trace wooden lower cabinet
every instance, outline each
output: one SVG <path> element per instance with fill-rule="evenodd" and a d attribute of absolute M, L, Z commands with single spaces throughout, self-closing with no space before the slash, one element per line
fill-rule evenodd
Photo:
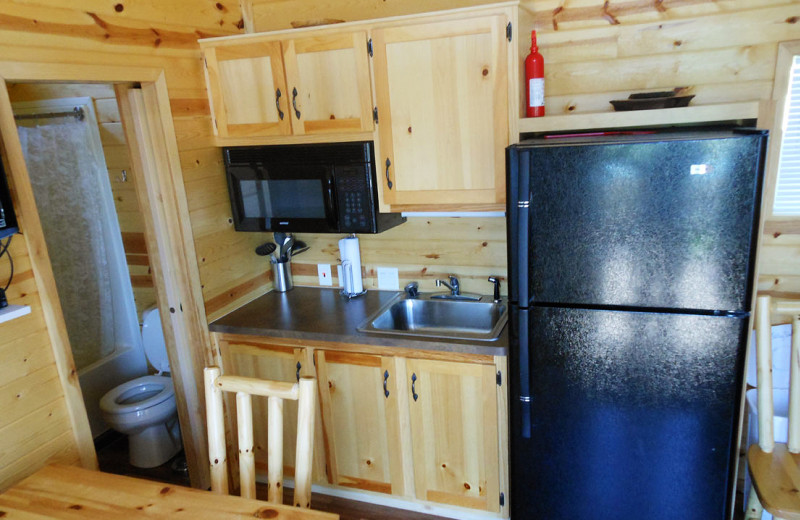
<path fill-rule="evenodd" d="M 426 352 L 379 348 L 380 354 L 365 353 L 363 346 L 354 346 L 354 351 L 346 350 L 347 345 L 337 345 L 336 349 L 274 345 L 266 343 L 226 340 L 223 334 L 219 342 L 224 373 L 294 382 L 298 375 L 315 375 L 318 379 L 320 414 L 315 435 L 315 483 L 388 494 L 396 497 L 506 514 L 501 495 L 506 489 L 506 388 L 497 384 L 504 379 L 505 357 L 458 355 L 459 361 L 444 361 L 438 353 L 425 358 Z M 257 469 L 266 470 L 266 404 L 254 402 L 254 415 Z M 284 434 L 286 439 L 295 439 L 296 404 L 286 403 Z M 285 442 L 284 447 L 285 474 L 293 475 L 294 442 Z"/>
<path fill-rule="evenodd" d="M 224 375 L 236 375 L 288 382 L 296 382 L 300 376 L 308 375 L 315 376 L 313 362 L 306 349 L 255 343 L 231 342 L 222 340 L 220 344 Z M 267 470 L 267 427 L 268 421 L 267 398 L 254 397 L 253 401 L 254 447 L 257 472 L 265 477 Z M 293 478 L 295 461 L 297 430 L 297 401 L 284 401 L 283 431 L 284 439 L 284 476 Z M 318 405 L 317 417 L 315 423 L 314 461 L 312 479 L 314 483 L 327 483 L 324 456 L 324 446 L 322 442 L 322 423 Z M 230 449 L 228 459 L 232 462 L 231 475 L 238 475 L 238 460 L 235 460 L 236 427 L 235 400 L 233 393 L 225 396 L 226 415 L 228 422 L 228 431 L 226 437 Z"/>
<path fill-rule="evenodd" d="M 327 451 L 327 462 L 331 483 L 339 485 L 390 494 L 403 494 L 402 449 L 400 436 L 397 377 L 394 366 L 394 358 L 364 354 L 321 350 L 316 352 L 316 362 Z"/>
<path fill-rule="evenodd" d="M 407 362 L 407 386 L 411 395 L 410 416 L 416 496 L 420 499 L 460 506 L 497 512 L 500 508 L 498 426 L 495 366 L 409 358 Z"/>

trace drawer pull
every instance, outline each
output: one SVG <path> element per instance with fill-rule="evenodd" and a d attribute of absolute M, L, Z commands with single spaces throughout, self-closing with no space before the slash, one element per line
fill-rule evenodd
<path fill-rule="evenodd" d="M 417 380 L 417 377 L 415 373 L 413 373 L 411 378 L 412 384 L 411 390 L 414 401 L 417 401 L 418 397 L 419 397 L 415 390 L 415 384 Z"/>
<path fill-rule="evenodd" d="M 389 379 L 389 373 L 387 369 L 384 373 L 383 378 L 383 384 L 384 394 L 386 398 L 388 398 L 390 394 L 390 393 L 387 387 L 388 377 Z"/>

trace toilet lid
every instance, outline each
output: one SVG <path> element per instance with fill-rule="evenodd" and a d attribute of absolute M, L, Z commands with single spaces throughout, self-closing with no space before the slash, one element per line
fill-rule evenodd
<path fill-rule="evenodd" d="M 169 372 L 170 370 L 164 336 L 158 308 L 154 307 L 143 312 L 142 340 L 144 349 L 147 358 L 151 365 L 159 372 Z"/>

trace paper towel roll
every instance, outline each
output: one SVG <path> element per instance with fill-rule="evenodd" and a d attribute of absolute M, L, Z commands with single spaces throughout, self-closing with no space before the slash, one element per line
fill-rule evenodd
<path fill-rule="evenodd" d="M 342 262 L 342 267 L 344 292 L 350 295 L 358 294 L 363 292 L 362 271 L 359 246 L 359 242 L 357 237 L 347 237 L 339 240 L 340 255 Z"/>

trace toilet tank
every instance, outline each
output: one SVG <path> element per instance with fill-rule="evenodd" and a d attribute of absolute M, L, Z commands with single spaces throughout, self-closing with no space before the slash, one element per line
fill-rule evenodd
<path fill-rule="evenodd" d="M 146 356 L 150 364 L 159 372 L 169 372 L 170 370 L 165 341 L 159 311 L 157 307 L 153 307 L 143 312 L 142 341 Z"/>

